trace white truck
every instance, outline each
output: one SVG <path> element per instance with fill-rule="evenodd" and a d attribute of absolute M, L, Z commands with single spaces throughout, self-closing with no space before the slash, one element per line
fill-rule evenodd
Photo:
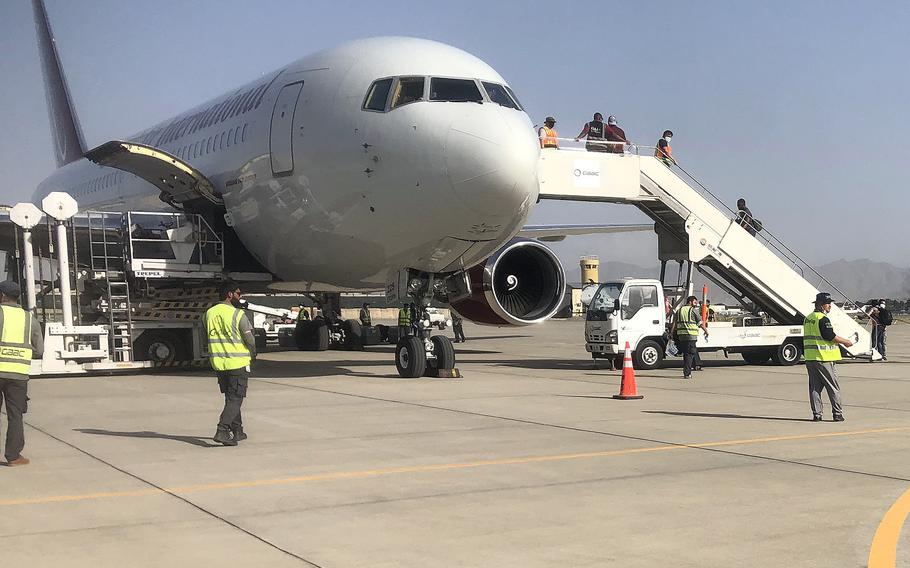
<path fill-rule="evenodd" d="M 586 349 L 594 359 L 618 359 L 620 368 L 626 342 L 630 345 L 635 369 L 653 369 L 659 367 L 665 358 L 670 337 L 669 321 L 680 302 L 682 293 L 676 288 L 664 288 L 658 279 L 628 279 L 599 284 L 593 293 L 586 294 L 589 298 L 585 327 Z M 708 323 L 709 335 L 707 340 L 701 332 L 696 343 L 699 352 L 720 351 L 740 354 L 748 364 L 761 364 L 773 359 L 778 365 L 792 365 L 798 363 L 803 349 L 801 325 L 765 325 L 762 317 L 745 315 L 730 321 Z"/>

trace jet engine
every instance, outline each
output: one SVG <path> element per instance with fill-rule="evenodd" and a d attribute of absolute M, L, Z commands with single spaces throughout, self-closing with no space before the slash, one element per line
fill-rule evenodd
<path fill-rule="evenodd" d="M 564 295 L 566 282 L 563 267 L 553 252 L 536 240 L 516 239 L 507 244 L 484 262 L 468 270 L 471 289 L 471 295 L 450 304 L 465 318 L 480 324 L 523 326 L 542 322 L 553 316 L 561 306 Z"/>

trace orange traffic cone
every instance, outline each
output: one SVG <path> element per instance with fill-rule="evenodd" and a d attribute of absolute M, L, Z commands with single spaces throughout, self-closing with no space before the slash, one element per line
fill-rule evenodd
<path fill-rule="evenodd" d="M 643 396 L 637 394 L 637 389 L 634 370 L 632 361 L 630 345 L 626 341 L 623 365 L 622 376 L 620 393 L 612 397 L 616 399 L 628 400 L 632 399 L 642 399 Z"/>

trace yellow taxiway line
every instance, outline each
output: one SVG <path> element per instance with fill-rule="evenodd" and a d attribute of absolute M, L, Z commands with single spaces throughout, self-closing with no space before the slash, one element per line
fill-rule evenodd
<path fill-rule="evenodd" d="M 897 545 L 901 530 L 910 510 L 910 488 L 899 497 L 886 513 L 876 531 L 873 539 L 867 564 L 868 568 L 894 568 L 896 564 Z"/>
<path fill-rule="evenodd" d="M 390 475 L 446 471 L 474 468 L 621 456 L 645 453 L 675 451 L 690 449 L 724 447 L 787 441 L 851 436 L 904 431 L 910 430 L 909 426 L 848 431 L 778 436 L 684 444 L 669 444 L 605 451 L 508 458 L 457 463 L 418 465 L 355 471 L 325 473 L 290 477 L 192 485 L 122 491 L 114 491 L 0 500 L 0 507 L 47 504 L 117 498 L 139 497 L 170 493 L 179 495 L 212 491 L 303 483 L 310 482 L 355 479 Z M 910 505 L 910 496 L 906 501 Z"/>

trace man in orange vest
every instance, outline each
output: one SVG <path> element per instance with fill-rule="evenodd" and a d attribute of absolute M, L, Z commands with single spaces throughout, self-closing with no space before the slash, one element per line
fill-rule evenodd
<path fill-rule="evenodd" d="M 672 131 L 668 130 L 663 132 L 662 138 L 658 142 L 653 156 L 660 159 L 668 168 L 677 163 L 673 157 L 670 142 L 673 135 Z"/>
<path fill-rule="evenodd" d="M 548 116 L 545 120 L 543 126 L 538 129 L 538 133 L 541 149 L 551 148 L 558 149 L 558 135 L 554 128 L 556 121 L 554 117 Z"/>

